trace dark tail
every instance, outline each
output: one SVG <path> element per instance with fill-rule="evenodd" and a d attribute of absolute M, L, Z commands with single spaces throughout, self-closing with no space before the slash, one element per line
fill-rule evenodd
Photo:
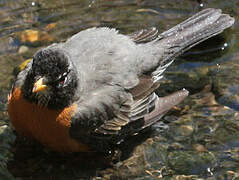
<path fill-rule="evenodd" d="M 160 47 L 166 47 L 165 54 L 163 55 L 162 62 L 160 62 L 160 65 L 163 65 L 169 62 L 182 53 L 199 43 L 207 39 L 220 33 L 225 29 L 233 25 L 235 20 L 227 14 L 222 14 L 220 9 L 215 9 L 209 8 L 203 10 L 181 23 L 167 31 L 160 34 L 155 43 L 160 43 Z"/>

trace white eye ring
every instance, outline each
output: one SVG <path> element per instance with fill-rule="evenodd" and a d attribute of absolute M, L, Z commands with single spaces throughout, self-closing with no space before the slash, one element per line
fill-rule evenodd
<path fill-rule="evenodd" d="M 67 75 L 64 80 L 65 83 L 68 79 Z"/>
<path fill-rule="evenodd" d="M 64 83 L 68 80 L 67 75 L 64 80 L 63 87 L 68 86 Z"/>

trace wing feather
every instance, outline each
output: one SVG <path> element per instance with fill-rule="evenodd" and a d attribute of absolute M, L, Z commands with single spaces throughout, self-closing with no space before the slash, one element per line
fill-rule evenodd
<path fill-rule="evenodd" d="M 79 102 L 77 112 L 72 119 L 70 131 L 71 138 L 80 139 L 84 143 L 90 144 L 93 147 L 103 151 L 111 146 L 119 143 L 126 137 L 134 134 L 158 121 L 165 113 L 175 105 L 182 101 L 188 94 L 187 90 L 182 90 L 166 97 L 159 98 L 153 91 L 158 87 L 151 79 L 149 84 L 149 78 L 143 77 L 138 85 L 142 87 L 141 93 L 139 90 L 140 88 L 136 86 L 135 89 L 127 90 L 117 86 L 108 86 L 95 90 L 87 95 L 91 97 Z M 98 148 L 105 148 L 103 150 Z"/>
<path fill-rule="evenodd" d="M 155 27 L 151 27 L 153 28 L 144 29 L 134 32 L 128 35 L 135 43 L 144 43 L 149 42 L 157 38 L 158 38 L 158 31 Z"/>

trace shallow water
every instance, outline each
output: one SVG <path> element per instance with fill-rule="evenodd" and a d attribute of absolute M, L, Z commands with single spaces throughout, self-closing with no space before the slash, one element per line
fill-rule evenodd
<path fill-rule="evenodd" d="M 90 169 L 68 159 L 76 156 L 66 156 L 56 155 L 51 152 L 45 152 L 43 148 L 29 144 L 21 140 L 9 148 L 13 155 L 5 154 L 14 158 L 8 165 L 9 172 L 17 177 L 25 179 L 75 179 L 79 178 L 86 179 L 92 178 L 131 179 L 140 178 L 145 179 L 186 177 L 191 178 L 222 178 L 239 177 L 238 148 L 239 148 L 238 119 L 239 102 L 238 96 L 239 92 L 237 78 L 239 55 L 238 33 L 239 27 L 237 20 L 234 26 L 220 35 L 192 49 L 179 58 L 166 73 L 166 77 L 159 90 L 158 94 L 165 94 L 185 87 L 190 90 L 191 96 L 181 105 L 168 114 L 164 119 L 168 123 L 169 129 L 163 131 L 159 126 L 153 131 L 141 145 L 135 145 L 131 155 L 115 165 L 106 169 L 104 163 Z M 36 1 L 24 0 L 0 0 L 0 108 L 1 126 L 8 125 L 8 118 L 6 112 L 6 98 L 18 66 L 33 55 L 40 48 L 55 42 L 63 41 L 72 35 L 82 30 L 95 26 L 100 27 L 105 26 L 115 28 L 125 34 L 147 27 L 157 27 L 161 32 L 177 24 L 202 9 L 208 7 L 219 8 L 237 19 L 239 18 L 239 2 L 234 0 L 205 0 L 201 1 L 191 0 L 170 0 L 166 1 L 144 0 L 83 0 L 79 1 L 75 0 L 40 0 Z M 8 141 L 13 141 L 14 137 Z"/>

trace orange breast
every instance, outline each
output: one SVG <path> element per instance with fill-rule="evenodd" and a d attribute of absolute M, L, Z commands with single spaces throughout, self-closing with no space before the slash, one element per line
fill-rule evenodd
<path fill-rule="evenodd" d="M 68 152 L 89 151 L 89 148 L 85 145 L 74 139 L 69 136 L 69 132 L 70 122 L 71 117 L 75 112 L 77 105 L 75 104 L 62 110 L 52 110 L 45 107 L 39 107 L 38 105 L 30 103 L 23 98 L 20 88 L 16 88 L 13 93 L 9 95 L 8 102 L 8 112 L 11 121 L 17 132 L 25 136 L 32 137 L 39 141 L 43 144 L 57 151 Z"/>

